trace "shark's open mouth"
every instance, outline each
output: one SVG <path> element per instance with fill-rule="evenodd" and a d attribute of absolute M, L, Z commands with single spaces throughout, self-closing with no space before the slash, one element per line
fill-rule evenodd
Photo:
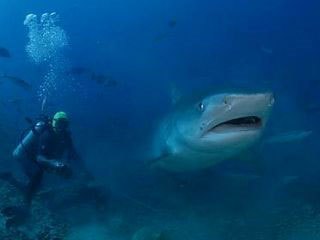
<path fill-rule="evenodd" d="M 256 130 L 262 127 L 262 119 L 256 116 L 249 116 L 245 117 L 237 118 L 220 123 L 209 129 L 209 132 L 216 132 L 235 131 L 243 131 Z"/>

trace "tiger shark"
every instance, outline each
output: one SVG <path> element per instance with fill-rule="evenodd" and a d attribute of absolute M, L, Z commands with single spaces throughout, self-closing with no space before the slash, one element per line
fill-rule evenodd
<path fill-rule="evenodd" d="M 227 93 L 206 96 L 199 101 L 177 108 L 177 110 L 167 116 L 159 125 L 158 129 L 154 135 L 152 152 L 153 158 L 151 166 L 175 172 L 181 172 L 194 171 L 207 168 L 237 156 L 257 143 L 262 134 L 267 122 L 274 103 L 274 98 L 272 93 L 254 93 L 247 94 Z"/>

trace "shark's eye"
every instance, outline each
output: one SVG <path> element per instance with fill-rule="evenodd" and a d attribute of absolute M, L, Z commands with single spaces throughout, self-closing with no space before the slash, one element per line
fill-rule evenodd
<path fill-rule="evenodd" d="M 204 110 L 204 105 L 201 101 L 198 105 L 198 107 L 199 111 L 203 112 Z"/>

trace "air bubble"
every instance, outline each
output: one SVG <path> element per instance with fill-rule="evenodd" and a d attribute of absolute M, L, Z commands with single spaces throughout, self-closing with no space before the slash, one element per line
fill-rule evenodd
<path fill-rule="evenodd" d="M 29 41 L 26 46 L 26 51 L 30 59 L 36 64 L 46 64 L 48 69 L 44 77 L 43 81 L 40 85 L 38 93 L 38 97 L 41 102 L 52 94 L 57 88 L 57 81 L 59 78 L 59 74 L 65 69 L 64 67 L 65 59 L 64 61 L 63 51 L 68 45 L 68 38 L 65 31 L 59 26 L 57 24 L 59 20 L 58 14 L 54 12 L 52 13 L 45 13 L 41 15 L 40 20 L 38 18 L 36 14 L 28 14 L 24 20 L 24 24 L 28 29 L 28 35 Z"/>

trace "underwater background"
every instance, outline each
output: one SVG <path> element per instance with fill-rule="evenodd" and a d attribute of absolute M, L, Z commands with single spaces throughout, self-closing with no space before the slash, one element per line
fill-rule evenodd
<path fill-rule="evenodd" d="M 320 3 L 316 1 L 280 0 L 259 1 L 237 0 L 161 0 L 145 1 L 141 0 L 43 1 L 0 0 L 0 158 L 1 170 L 14 172 L 16 176 L 22 178 L 18 164 L 12 160 L 12 151 L 19 141 L 24 130 L 29 128 L 26 118 L 34 119 L 40 114 L 51 115 L 60 110 L 66 111 L 70 117 L 72 135 L 77 149 L 95 178 L 94 186 L 106 192 L 101 209 L 96 207 L 101 198 L 89 199 L 87 195 L 95 195 L 91 188 L 84 194 L 73 194 L 79 189 L 73 183 L 49 176 L 43 189 L 53 188 L 59 198 L 54 205 L 59 211 L 52 210 L 43 203 L 49 201 L 38 196 L 33 212 L 33 218 L 24 226 L 9 230 L 4 227 L 1 220 L 0 233 L 1 239 L 135 239 L 176 239 L 222 240 L 241 239 L 277 239 L 281 240 L 320 239 L 320 165 L 319 161 L 320 79 Z M 232 159 L 224 164 L 194 173 L 174 174 L 149 169 L 145 165 L 151 146 L 152 137 L 159 121 L 173 109 L 172 98 L 181 95 L 187 97 L 205 92 L 212 94 L 222 92 L 273 92 L 276 101 L 262 138 L 289 132 L 285 141 L 256 148 L 251 155 L 263 165 L 263 176 L 257 176 L 251 163 L 238 163 Z M 29 13 L 40 15 L 55 12 L 60 18 L 44 29 L 45 35 L 23 21 Z M 19 201 L 19 194 L 3 181 L 0 186 L 0 206 Z"/>

